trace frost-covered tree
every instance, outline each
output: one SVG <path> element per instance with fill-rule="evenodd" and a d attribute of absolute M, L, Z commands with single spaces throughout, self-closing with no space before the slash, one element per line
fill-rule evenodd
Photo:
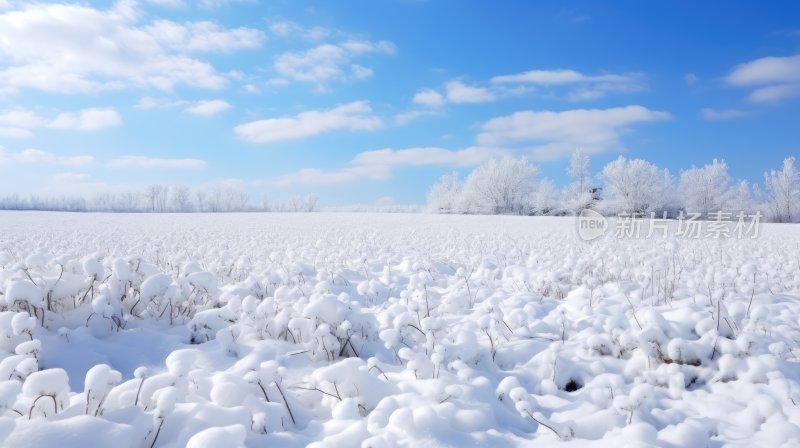
<path fill-rule="evenodd" d="M 149 186 L 145 190 L 145 196 L 147 200 L 147 204 L 150 211 L 156 212 L 157 211 L 161 211 L 162 200 L 165 190 L 165 186 L 158 184 L 154 184 Z"/>
<path fill-rule="evenodd" d="M 473 170 L 465 181 L 462 194 L 462 200 L 468 211 L 491 214 L 518 213 L 523 212 L 526 199 L 533 189 L 534 185 L 534 179 L 539 171 L 524 157 L 519 158 L 505 157 L 498 159 L 491 159 Z"/>
<path fill-rule="evenodd" d="M 107 211 L 112 210 L 115 199 L 114 195 L 109 193 L 102 192 L 100 193 L 96 193 L 92 198 L 91 202 L 91 206 L 94 210 L 103 211 Z M 32 203 L 36 198 L 31 198 Z"/>
<path fill-rule="evenodd" d="M 589 170 L 589 156 L 582 150 L 578 149 L 572 154 L 568 168 L 567 173 L 573 178 L 573 182 L 563 189 L 561 196 L 561 206 L 576 213 L 586 208 L 590 208 L 594 202 L 593 188 L 591 184 L 591 178 Z"/>
<path fill-rule="evenodd" d="M 583 150 L 579 149 L 572 154 L 567 172 L 575 181 L 580 191 L 588 191 L 591 187 L 590 182 L 589 163 L 590 161 L 588 155 Z"/>
<path fill-rule="evenodd" d="M 242 211 L 246 210 L 249 199 L 247 192 L 239 188 L 233 187 L 224 188 L 224 203 L 222 209 L 226 211 Z"/>
<path fill-rule="evenodd" d="M 197 207 L 197 211 L 203 212 L 208 210 L 207 197 L 207 193 L 202 190 L 195 191 L 195 195 Z"/>
<path fill-rule="evenodd" d="M 262 206 L 261 204 L 262 211 L 268 212 L 273 211 L 274 206 L 272 202 L 269 197 L 265 195 L 262 199 Z"/>
<path fill-rule="evenodd" d="M 298 196 L 292 196 L 287 200 L 288 210 L 292 212 L 297 212 L 301 210 L 302 206 L 302 198 Z"/>
<path fill-rule="evenodd" d="M 224 207 L 223 190 L 221 186 L 218 185 L 213 187 L 207 197 L 208 210 L 212 212 L 219 212 L 224 211 Z"/>
<path fill-rule="evenodd" d="M 682 204 L 687 211 L 702 213 L 704 217 L 715 211 L 721 211 L 726 208 L 732 194 L 731 187 L 731 181 L 726 162 L 722 160 L 714 159 L 712 163 L 699 168 L 695 167 L 682 171 L 680 176 L 679 191 Z"/>
<path fill-rule="evenodd" d="M 544 215 L 552 214 L 553 212 L 558 210 L 559 206 L 557 198 L 557 190 L 553 182 L 548 179 L 540 180 L 533 191 L 529 196 L 528 200 L 529 214 Z"/>
<path fill-rule="evenodd" d="M 187 212 L 192 210 L 191 195 L 190 188 L 183 186 L 175 186 L 171 189 L 171 193 L 172 210 L 179 212 Z"/>
<path fill-rule="evenodd" d="M 606 186 L 607 201 L 606 208 L 608 212 L 616 212 L 623 211 L 635 213 L 645 213 L 664 210 L 671 205 L 673 182 L 668 170 L 661 170 L 655 165 L 640 159 L 628 160 L 621 156 L 605 166 L 601 174 Z"/>
<path fill-rule="evenodd" d="M 772 170 L 764 175 L 769 208 L 773 220 L 779 222 L 793 222 L 800 219 L 800 174 L 797 169 L 794 156 L 784 159 L 781 171 Z"/>
<path fill-rule="evenodd" d="M 140 211 L 141 209 L 141 202 L 142 196 L 139 192 L 133 191 L 123 191 L 117 195 L 113 211 L 123 212 Z"/>
<path fill-rule="evenodd" d="M 439 213 L 455 213 L 459 212 L 459 204 L 461 197 L 463 185 L 457 172 L 452 172 L 443 175 L 432 185 L 427 194 L 427 207 L 430 212 Z"/>
<path fill-rule="evenodd" d="M 307 212 L 313 212 L 317 206 L 318 198 L 314 193 L 306 195 L 306 196 L 304 200 L 304 211 Z"/>
<path fill-rule="evenodd" d="M 562 190 L 560 201 L 563 208 L 572 212 L 577 213 L 584 209 L 592 207 L 595 202 L 595 198 L 592 192 L 579 189 L 579 184 L 576 182 L 568 185 Z"/>
<path fill-rule="evenodd" d="M 755 196 L 754 191 L 749 182 L 745 180 L 741 180 L 735 187 L 731 189 L 729 196 L 728 207 L 729 211 L 735 215 L 741 212 L 750 213 L 755 210 L 754 197 Z"/>

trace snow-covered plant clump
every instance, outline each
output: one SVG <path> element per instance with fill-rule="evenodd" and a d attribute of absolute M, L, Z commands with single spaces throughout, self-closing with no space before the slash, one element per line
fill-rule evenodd
<path fill-rule="evenodd" d="M 800 444 L 800 257 L 800 226 L 765 225 L 756 239 L 602 238 L 587 244 L 575 235 L 574 219 L 550 217 L 336 214 L 270 215 L 57 215 L 62 226 L 52 227 L 53 214 L 2 213 L 0 240 L 0 438 L 2 446 L 238 447 L 277 446 L 560 446 L 794 446 Z M 681 181 L 699 208 L 714 209 L 729 181 L 722 161 L 682 173 Z M 503 194 L 486 189 L 475 206 L 503 209 L 524 196 L 544 208 L 555 196 L 552 192 L 531 190 L 509 181 L 502 189 L 515 198 L 506 204 Z M 617 192 L 629 208 L 659 209 L 666 197 L 625 196 L 628 181 L 663 182 L 663 172 L 641 165 L 642 178 L 621 178 Z M 462 186 L 455 177 L 440 184 L 439 207 L 459 207 L 460 188 L 480 190 L 485 173 Z M 573 204 L 589 204 L 585 160 L 575 157 Z M 513 164 L 492 169 L 531 178 L 535 172 Z M 783 191 L 777 179 L 770 194 Z"/>

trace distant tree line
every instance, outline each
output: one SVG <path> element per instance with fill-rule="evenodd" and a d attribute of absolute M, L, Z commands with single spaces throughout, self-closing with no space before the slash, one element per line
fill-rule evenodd
<path fill-rule="evenodd" d="M 173 186 L 158 184 L 152 184 L 139 191 L 130 191 L 97 193 L 90 197 L 62 195 L 48 197 L 33 195 L 27 197 L 12 195 L 0 198 L 0 210 L 27 210 L 89 212 L 153 212 L 157 213 L 172 212 L 186 213 L 197 212 L 217 213 L 222 212 L 252 212 L 261 211 L 284 212 L 311 212 L 316 210 L 318 199 L 316 195 L 294 196 L 284 200 L 273 200 L 263 199 L 260 205 L 253 205 L 247 192 L 242 189 L 231 186 L 218 186 L 194 189 L 178 185 Z"/>
<path fill-rule="evenodd" d="M 589 157 L 582 151 L 576 151 L 572 156 L 567 171 L 573 181 L 560 191 L 550 180 L 537 178 L 538 169 L 524 157 L 492 159 L 477 167 L 462 180 L 456 172 L 446 174 L 432 185 L 427 195 L 427 210 L 436 213 L 477 214 L 567 215 L 589 208 L 611 216 L 620 212 L 676 216 L 682 212 L 698 213 L 707 219 L 713 212 L 748 213 L 761 212 L 766 219 L 775 222 L 800 222 L 800 178 L 794 157 L 787 157 L 780 168 L 764 173 L 764 185 L 751 184 L 744 180 L 735 180 L 729 175 L 726 161 L 715 159 L 705 166 L 686 169 L 674 177 L 669 171 L 644 160 L 621 157 L 609 163 L 594 177 L 589 172 Z"/>

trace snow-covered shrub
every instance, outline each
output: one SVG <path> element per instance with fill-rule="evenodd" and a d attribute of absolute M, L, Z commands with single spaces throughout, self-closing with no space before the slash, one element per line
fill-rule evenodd
<path fill-rule="evenodd" d="M 67 372 L 62 369 L 49 369 L 31 373 L 27 377 L 22 385 L 22 406 L 26 411 L 29 418 L 36 416 L 52 416 L 64 410 L 69 401 L 69 395 L 70 391 Z"/>
<path fill-rule="evenodd" d="M 101 415 L 106 397 L 113 388 L 119 384 L 122 378 L 120 372 L 111 369 L 108 365 L 102 364 L 93 367 L 88 371 L 85 378 L 84 389 L 86 397 L 85 415 Z"/>

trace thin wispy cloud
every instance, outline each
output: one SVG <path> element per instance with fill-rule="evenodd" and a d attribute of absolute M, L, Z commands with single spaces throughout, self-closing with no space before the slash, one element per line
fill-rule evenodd
<path fill-rule="evenodd" d="M 380 180 L 385 180 L 391 177 L 391 173 L 388 168 L 382 167 L 377 168 L 370 166 L 348 166 L 340 169 L 328 170 L 313 168 L 303 168 L 295 172 L 283 175 L 273 179 L 258 180 L 254 182 L 255 185 L 279 187 L 284 188 L 300 186 L 306 187 L 313 186 L 323 186 L 350 183 L 367 180 L 371 181 Z"/>
<path fill-rule="evenodd" d="M 750 102 L 759 103 L 775 103 L 800 95 L 800 55 L 777 57 L 770 56 L 743 63 L 735 67 L 724 79 L 728 84 L 733 86 L 754 88 L 747 98 Z"/>
<path fill-rule="evenodd" d="M 8 151 L 0 145 L 0 165 L 5 164 L 35 164 L 53 165 L 76 166 L 85 166 L 94 163 L 94 157 L 87 155 L 79 155 L 75 156 L 67 155 L 60 155 L 50 152 L 38 149 L 31 148 L 22 150 L 18 152 Z"/>
<path fill-rule="evenodd" d="M 319 41 L 337 35 L 342 34 L 337 31 L 332 29 L 320 26 L 313 26 L 307 27 L 293 21 L 283 20 L 271 22 L 268 29 L 271 35 L 283 38 L 290 38 L 299 37 L 302 39 L 310 41 Z"/>
<path fill-rule="evenodd" d="M 356 101 L 325 110 L 313 110 L 302 112 L 296 116 L 271 118 L 253 121 L 241 124 L 235 127 L 234 131 L 237 136 L 243 140 L 254 143 L 266 143 L 287 140 L 301 139 L 339 130 L 350 131 L 370 131 L 378 129 L 384 125 L 382 119 L 374 114 L 369 104 L 364 101 Z"/>
<path fill-rule="evenodd" d="M 752 112 L 744 110 L 736 109 L 723 109 L 703 108 L 701 111 L 701 115 L 704 119 L 709 120 L 715 121 L 730 120 L 744 117 L 748 116 L 752 114 Z"/>
<path fill-rule="evenodd" d="M 605 73 L 590 75 L 572 69 L 557 69 L 553 70 L 531 70 L 515 74 L 495 76 L 490 80 L 493 85 L 526 85 L 552 89 L 561 88 L 566 88 L 566 99 L 573 101 L 597 100 L 610 94 L 638 92 L 646 88 L 644 75 L 640 73 L 626 73 L 622 74 L 610 73 Z"/>
<path fill-rule="evenodd" d="M 83 173 L 58 173 L 53 176 L 53 180 L 58 183 L 65 183 L 69 184 L 76 183 L 85 183 L 89 182 L 93 179 L 89 174 Z"/>
<path fill-rule="evenodd" d="M 388 41 L 349 40 L 338 44 L 326 43 L 304 51 L 294 52 L 287 52 L 279 55 L 274 62 L 274 69 L 281 79 L 285 79 L 293 81 L 311 83 L 322 89 L 330 82 L 335 81 L 358 80 L 373 76 L 373 69 L 356 62 L 359 58 L 372 54 L 387 55 L 395 52 L 395 45 Z"/>
<path fill-rule="evenodd" d="M 510 151 L 498 148 L 482 147 L 472 147 L 458 150 L 454 150 L 438 147 L 421 147 L 417 148 L 394 149 L 388 148 L 361 152 L 348 163 L 339 169 L 329 170 L 314 168 L 306 168 L 272 179 L 261 179 L 255 184 L 283 187 L 345 184 L 366 181 L 385 181 L 391 179 L 396 168 L 407 167 L 435 166 L 439 167 L 458 168 L 475 166 L 492 158 L 500 157 L 510 154 Z"/>
<path fill-rule="evenodd" d="M 206 100 L 202 101 L 199 101 L 184 109 L 183 111 L 196 116 L 205 117 L 212 117 L 231 108 L 231 104 L 223 100 Z"/>
<path fill-rule="evenodd" d="M 408 166 L 429 166 L 462 167 L 474 166 L 493 158 L 509 155 L 509 151 L 504 149 L 488 147 L 472 147 L 459 150 L 452 150 L 439 147 L 422 147 L 393 150 L 388 148 L 363 152 L 359 153 L 350 163 L 354 165 L 365 166 L 385 166 L 389 167 Z"/>
<path fill-rule="evenodd" d="M 201 170 L 207 167 L 207 162 L 199 159 L 187 158 L 170 159 L 141 156 L 125 156 L 112 160 L 107 165 L 112 168 L 143 168 L 166 169 L 189 170 Z"/>

